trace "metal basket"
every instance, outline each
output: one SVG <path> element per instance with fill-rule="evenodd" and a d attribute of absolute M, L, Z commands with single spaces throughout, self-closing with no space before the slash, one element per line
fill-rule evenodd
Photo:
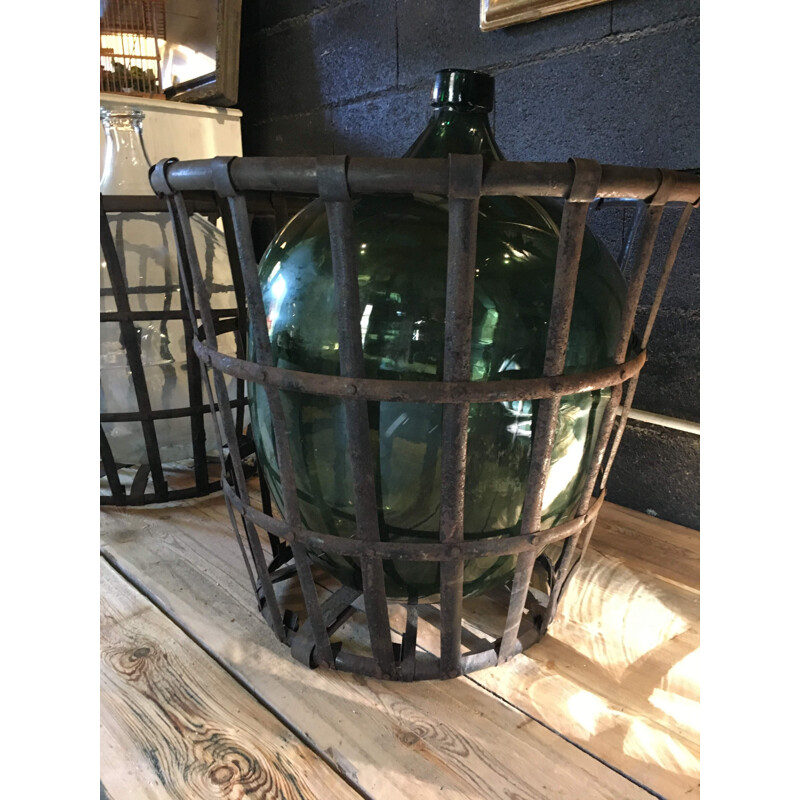
<path fill-rule="evenodd" d="M 181 163 L 174 159 L 161 161 L 150 176 L 154 190 L 168 201 L 179 243 L 182 277 L 206 389 L 219 411 L 224 438 L 231 443 L 231 469 L 221 479 L 231 518 L 262 613 L 276 635 L 301 662 L 393 680 L 448 678 L 503 663 L 541 638 L 555 615 L 558 601 L 586 551 L 605 492 L 607 477 L 623 432 L 657 311 L 693 206 L 699 204 L 699 176 L 690 173 L 611 166 L 579 158 L 563 164 L 483 161 L 481 156 L 451 155 L 449 159 L 281 158 L 221 158 Z M 360 329 L 361 314 L 352 233 L 352 196 L 368 194 L 413 192 L 447 196 L 449 205 L 444 371 L 443 381 L 390 381 L 365 378 Z M 485 195 L 517 195 L 565 199 L 543 377 L 485 383 L 469 381 L 474 268 L 479 198 Z M 339 319 L 341 375 L 331 376 L 284 370 L 274 366 L 248 216 L 248 202 L 270 191 L 318 195 L 327 207 Z M 380 540 L 368 430 L 367 401 L 401 401 L 443 404 L 441 523 L 438 543 L 390 542 Z M 520 535 L 499 539 L 464 541 L 463 519 L 468 405 L 526 400 L 540 400 Z M 638 200 L 639 212 L 625 250 L 631 269 L 614 366 L 586 373 L 562 375 L 586 215 L 594 200 Z M 305 529 L 300 516 L 280 390 L 342 398 L 345 408 L 358 538 L 348 539 Z M 218 352 L 213 317 L 188 225 L 188 201 L 206 195 L 226 205 L 232 267 L 239 273 L 250 316 L 253 360 Z M 611 389 L 583 495 L 571 521 L 541 530 L 541 508 L 561 396 L 607 387 Z M 274 516 L 268 504 L 261 510 L 252 502 L 238 447 L 232 405 L 225 386 L 225 375 L 264 385 L 274 423 L 280 473 L 286 501 L 285 520 Z M 401 642 L 393 643 L 381 559 L 440 562 L 440 656 L 417 648 L 418 607 L 409 602 Z M 518 554 L 502 637 L 462 650 L 462 601 L 465 558 Z M 683 204 L 638 352 L 626 360 L 637 309 L 666 203 Z M 307 549 L 360 559 L 364 592 L 343 586 L 320 603 Z M 358 606 L 363 605 L 369 633 L 369 655 L 353 651 L 330 639 Z M 548 594 L 542 601 L 532 601 L 528 590 L 534 566 L 546 545 L 564 542 L 558 562 L 550 567 Z M 291 556 L 301 585 L 306 621 L 298 628 L 296 614 L 278 602 L 274 583 L 286 577 Z M 271 564 L 267 562 L 258 529 L 268 532 L 273 548 Z"/>
<path fill-rule="evenodd" d="M 172 501 L 207 495 L 221 489 L 218 458 L 207 455 L 204 416 L 211 413 L 211 406 L 204 402 L 200 364 L 191 346 L 193 333 L 184 291 L 180 293 L 181 309 L 164 308 L 157 311 L 134 311 L 131 307 L 131 292 L 162 295 L 176 289 L 163 283 L 129 286 L 112 236 L 107 214 L 116 212 L 143 213 L 168 210 L 166 202 L 155 197 L 137 196 L 100 196 L 100 234 L 101 250 L 108 266 L 110 288 L 100 290 L 113 296 L 116 310 L 100 312 L 100 323 L 118 322 L 135 395 L 136 410 L 127 412 L 104 412 L 100 414 L 100 443 L 101 479 L 105 477 L 108 487 L 100 495 L 101 505 L 135 506 Z M 165 321 L 183 319 L 189 397 L 190 405 L 183 408 L 153 409 L 144 370 L 136 323 L 145 320 Z M 190 419 L 192 464 L 184 467 L 172 464 L 165 468 L 159 448 L 156 427 L 157 420 Z M 117 459 L 102 425 L 120 422 L 139 423 L 147 457 L 146 464 L 126 465 Z M 253 441 L 244 425 L 246 401 L 243 381 L 237 381 L 235 395 L 229 402 L 235 413 L 233 432 L 239 445 L 239 457 L 246 459 L 245 470 L 248 476 L 255 475 L 256 466 Z M 245 356 L 244 324 L 245 307 L 242 285 L 238 284 L 234 286 L 238 300 L 236 307 L 212 310 L 217 332 L 233 331 L 237 344 L 237 355 Z M 213 218 L 227 211 L 207 202 L 192 202 L 191 209 Z M 259 214 L 263 217 L 275 217 L 270 203 L 261 203 Z M 227 441 L 222 451 L 225 460 L 230 459 Z"/>

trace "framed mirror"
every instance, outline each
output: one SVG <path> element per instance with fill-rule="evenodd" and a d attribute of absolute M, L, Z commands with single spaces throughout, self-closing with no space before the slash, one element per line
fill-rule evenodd
<path fill-rule="evenodd" d="M 489 31 L 521 23 L 534 21 L 543 17 L 570 11 L 608 1 L 609 0 L 481 0 L 480 21 L 480 27 L 482 31 Z"/>
<path fill-rule="evenodd" d="M 166 44 L 162 59 L 162 77 L 165 97 L 169 100 L 217 106 L 232 106 L 238 101 L 239 57 L 242 0 L 166 0 Z"/>

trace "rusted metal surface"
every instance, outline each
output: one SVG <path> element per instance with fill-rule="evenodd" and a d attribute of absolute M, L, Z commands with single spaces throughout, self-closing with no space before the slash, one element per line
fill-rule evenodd
<path fill-rule="evenodd" d="M 691 208 L 699 200 L 699 177 L 686 173 L 600 165 L 580 158 L 566 164 L 484 163 L 476 156 L 453 156 L 448 160 L 313 158 L 229 158 L 190 162 L 160 162 L 151 177 L 155 189 L 166 196 L 173 215 L 181 216 L 181 197 L 217 198 L 230 247 L 235 248 L 236 320 L 249 319 L 254 357 L 248 360 L 238 343 L 236 354 L 218 352 L 213 330 L 227 321 L 213 314 L 200 286 L 194 285 L 206 338 L 200 341 L 193 304 L 187 303 L 186 322 L 195 326 L 194 351 L 204 368 L 209 404 L 219 409 L 225 436 L 233 433 L 233 405 L 226 393 L 225 376 L 263 385 L 272 416 L 285 504 L 283 519 L 252 505 L 234 446 L 223 488 L 234 529 L 241 518 L 247 534 L 239 543 L 264 615 L 298 660 L 310 667 L 322 665 L 384 679 L 415 680 L 446 678 L 501 664 L 541 638 L 585 552 L 604 496 L 604 486 L 645 355 L 644 348 L 630 353 L 635 317 L 665 203 L 687 203 L 673 239 L 643 340 L 646 344 Z M 366 379 L 359 325 L 361 313 L 352 237 L 352 197 L 361 193 L 412 192 L 436 193 L 450 198 L 443 381 L 392 381 Z M 516 381 L 470 382 L 470 345 L 478 200 L 481 196 L 509 194 L 565 198 L 543 377 Z M 274 368 L 254 252 L 247 225 L 248 205 L 283 191 L 321 196 L 328 214 L 339 326 L 340 376 L 320 375 Z M 440 534 L 402 542 L 381 540 L 367 418 L 367 401 L 405 401 L 443 404 L 442 508 Z M 645 201 L 627 252 L 633 265 L 613 367 L 575 375 L 563 374 L 581 247 L 589 204 L 597 198 Z M 464 474 L 467 455 L 466 421 L 471 403 L 534 400 L 539 403 L 529 477 L 519 535 L 477 540 L 463 538 Z M 344 399 L 350 463 L 355 485 L 356 538 L 346 538 L 305 529 L 300 514 L 281 389 Z M 598 389 L 611 390 L 574 518 L 543 530 L 541 514 L 561 396 Z M 417 598 L 409 598 L 401 644 L 391 642 L 382 560 L 438 561 L 441 568 L 441 658 L 417 648 Z M 463 567 L 465 559 L 516 554 L 517 558 L 503 637 L 462 654 Z M 343 587 L 320 604 L 311 572 L 308 552 L 360 559 L 364 592 Z M 294 615 L 278 608 L 270 582 L 285 578 L 290 546 L 309 618 L 298 631 Z M 331 643 L 331 636 L 354 611 L 354 603 L 362 594 L 370 637 L 370 657 Z M 537 560 L 547 567 L 551 592 L 544 607 L 531 599 L 529 584 Z M 266 566 L 258 530 L 270 537 L 274 561 Z M 564 543 L 555 564 L 542 554 L 546 545 Z M 624 387 L 628 389 L 616 437 L 609 449 Z M 195 271 L 189 247 L 183 246 L 182 270 Z M 179 237 L 190 230 L 183 224 L 175 226 Z"/>
<path fill-rule="evenodd" d="M 445 306 L 445 343 L 443 369 L 443 382 L 468 381 L 470 376 L 473 303 L 478 215 L 483 159 L 476 155 L 450 155 L 448 252 Z M 464 504 L 469 402 L 445 405 L 442 416 L 441 496 L 440 541 L 452 546 L 464 541 Z M 440 677 L 457 677 L 461 670 L 461 636 L 464 566 L 462 557 L 442 562 L 440 569 L 441 599 L 441 634 Z"/>
<path fill-rule="evenodd" d="M 326 206 L 330 236 L 331 253 L 338 318 L 340 370 L 344 377 L 364 377 L 364 362 L 360 330 L 361 308 L 352 229 L 353 215 L 347 182 L 345 157 L 328 156 L 318 159 L 317 173 L 319 194 Z M 374 462 L 370 443 L 367 402 L 364 398 L 349 397 L 344 401 L 348 454 L 353 479 L 356 526 L 359 539 L 370 543 L 380 541 L 374 477 Z M 379 558 L 364 551 L 361 560 L 363 589 L 371 646 L 382 677 L 394 677 L 395 670 L 383 574 L 383 565 Z"/>
<path fill-rule="evenodd" d="M 419 159 L 350 158 L 348 164 L 348 186 L 351 194 L 390 192 L 420 192 L 447 196 L 450 176 L 448 159 Z M 317 159 L 310 157 L 248 157 L 233 159 L 230 168 L 231 181 L 238 192 L 289 192 L 317 195 Z M 481 190 L 482 195 L 530 195 L 544 197 L 566 198 L 571 191 L 575 170 L 571 163 L 505 162 L 487 163 Z M 596 198 L 648 200 L 654 197 L 666 178 L 671 181 L 668 202 L 696 203 L 699 198 L 699 180 L 694 174 L 665 170 L 603 165 L 603 177 L 596 194 Z M 171 163 L 166 171 L 171 190 L 176 192 L 213 191 L 208 159 Z"/>
<path fill-rule="evenodd" d="M 557 252 L 555 276 L 543 372 L 546 377 L 560 375 L 564 370 L 578 269 L 589 204 L 594 198 L 601 176 L 601 168 L 597 162 L 582 159 L 573 161 L 574 177 L 572 190 L 565 206 Z M 561 396 L 540 400 L 533 442 L 530 470 L 521 526 L 523 531 L 540 530 L 543 496 L 549 471 Z M 514 651 L 535 561 L 543 547 L 523 553 L 517 561 L 499 657 L 499 664 L 507 661 Z"/>
<path fill-rule="evenodd" d="M 509 402 L 516 400 L 549 398 L 588 391 L 599 386 L 610 387 L 627 381 L 639 372 L 647 359 L 644 351 L 638 353 L 623 364 L 589 372 L 551 377 L 484 382 L 458 381 L 451 382 L 386 380 L 335 376 L 289 370 L 242 360 L 210 348 L 203 342 L 194 340 L 193 347 L 201 361 L 228 375 L 282 389 L 324 396 L 345 398 L 359 396 L 367 400 L 390 402 L 460 403 Z"/>

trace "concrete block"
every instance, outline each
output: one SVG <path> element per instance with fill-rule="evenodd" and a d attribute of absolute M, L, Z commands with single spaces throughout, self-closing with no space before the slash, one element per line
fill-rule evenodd
<path fill-rule="evenodd" d="M 308 112 L 322 105 L 323 100 L 315 64 L 316 58 L 310 24 L 306 22 L 271 33 L 261 34 L 243 43 L 241 53 L 239 106 L 250 123 L 260 122 L 273 116 L 283 116 Z"/>
<path fill-rule="evenodd" d="M 274 115 L 283 116 L 302 113 L 394 86 L 396 81 L 396 50 L 394 0 L 360 0 L 353 3 L 335 7 L 299 21 L 249 38 L 243 45 L 242 54 L 246 69 L 240 70 L 240 82 L 244 85 L 248 103 L 255 111 L 258 121 Z"/>
<path fill-rule="evenodd" d="M 305 15 L 323 6 L 327 5 L 326 0 L 245 0 L 242 7 L 242 22 L 243 34 L 260 30 L 290 19 Z"/>
<path fill-rule="evenodd" d="M 612 39 L 563 55 L 499 72 L 496 76 L 497 111 L 496 128 L 498 140 L 508 159 L 563 161 L 572 156 L 590 157 L 608 163 L 683 169 L 699 166 L 699 33 L 697 24 L 688 24 L 669 31 L 620 41 Z"/>
<path fill-rule="evenodd" d="M 656 320 L 648 349 L 648 360 L 641 372 L 634 403 L 635 407 L 669 416 L 698 421 L 700 414 L 699 405 L 700 383 L 700 313 L 698 308 L 669 308 L 661 310 Z M 642 308 L 636 319 L 636 330 L 641 334 L 644 328 L 648 308 Z"/>
<path fill-rule="evenodd" d="M 271 156 L 297 156 L 306 155 L 313 156 L 333 153 L 333 134 L 327 122 L 327 114 L 322 108 L 312 112 L 288 117 L 271 117 L 265 121 L 256 125 L 246 125 L 243 129 L 243 148 L 246 155 Z"/>
<path fill-rule="evenodd" d="M 428 92 L 422 89 L 406 92 L 392 93 L 376 98 L 333 108 L 331 112 L 335 152 L 354 156 L 399 157 L 405 153 L 423 130 L 431 115 Z"/>
<path fill-rule="evenodd" d="M 699 469 L 700 439 L 695 435 L 638 422 L 630 421 L 627 426 L 609 477 L 607 500 L 682 525 L 698 530 L 700 525 Z"/>
<path fill-rule="evenodd" d="M 612 19 L 612 32 L 617 33 L 634 31 L 647 27 L 659 25 L 672 21 L 691 16 L 700 16 L 700 0 L 615 0 L 611 3 Z"/>
<path fill-rule="evenodd" d="M 599 39 L 610 32 L 610 6 L 603 4 L 562 15 L 489 32 L 482 32 L 479 27 L 480 1 L 446 0 L 432 3 L 427 0 L 401 0 L 398 4 L 399 81 L 401 86 L 432 79 L 435 71 L 449 67 L 478 69 L 502 63 L 517 62 L 553 49 Z"/>
<path fill-rule="evenodd" d="M 700 308 L 700 209 L 694 209 L 683 236 L 661 305 L 661 309 Z M 681 207 L 667 206 L 664 211 L 658 237 L 654 247 L 650 270 L 643 288 L 641 300 L 642 304 L 651 304 L 654 298 L 675 228 L 682 211 Z M 626 237 L 629 232 L 633 214 L 630 220 L 626 220 Z"/>
<path fill-rule="evenodd" d="M 316 56 L 315 68 L 319 80 L 320 92 L 324 103 L 338 103 L 373 92 L 381 91 L 396 85 L 396 21 L 394 0 L 360 0 L 340 7 L 335 7 L 311 18 L 310 23 Z"/>

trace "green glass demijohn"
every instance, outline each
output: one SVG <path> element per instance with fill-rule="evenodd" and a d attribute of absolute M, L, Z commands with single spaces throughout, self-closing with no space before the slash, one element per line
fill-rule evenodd
<path fill-rule="evenodd" d="M 355 249 L 357 254 L 362 338 L 367 377 L 388 380 L 431 380 L 442 379 L 448 227 L 447 199 L 443 197 L 418 194 L 362 197 L 353 202 Z M 471 379 L 479 382 L 542 376 L 561 215 L 559 204 L 522 197 L 485 197 L 480 200 L 472 334 Z M 317 199 L 294 217 L 270 244 L 259 265 L 275 367 L 332 375 L 339 374 L 337 313 L 327 218 L 323 203 Z M 389 541 L 439 541 L 442 405 L 398 402 L 369 402 L 369 419 L 381 537 Z M 538 401 L 472 404 L 469 412 L 464 520 L 466 540 L 518 535 L 526 489 Z M 345 537 L 357 536 L 343 401 L 339 399 L 282 391 L 302 522 L 308 529 Z M 566 359 L 567 374 L 612 365 L 625 294 L 625 281 L 609 252 L 587 229 L 580 264 Z M 468 70 L 443 70 L 436 74 L 430 122 L 405 156 L 411 158 L 446 158 L 449 153 L 481 154 L 487 159 L 502 159 L 487 120 L 493 104 L 493 77 Z M 568 519 L 575 509 L 587 477 L 588 464 L 610 391 L 596 390 L 562 398 L 550 471 L 544 494 L 542 524 L 547 528 Z M 388 597 L 436 600 L 439 592 L 439 563 L 385 560 L 385 587 Z M 269 408 L 263 386 L 249 385 L 248 390 L 256 444 L 273 500 L 282 513 L 284 502 Z M 467 559 L 464 571 L 464 596 L 474 595 L 512 578 L 516 555 Z M 346 584 L 361 589 L 359 560 L 311 551 L 309 555 Z"/>

